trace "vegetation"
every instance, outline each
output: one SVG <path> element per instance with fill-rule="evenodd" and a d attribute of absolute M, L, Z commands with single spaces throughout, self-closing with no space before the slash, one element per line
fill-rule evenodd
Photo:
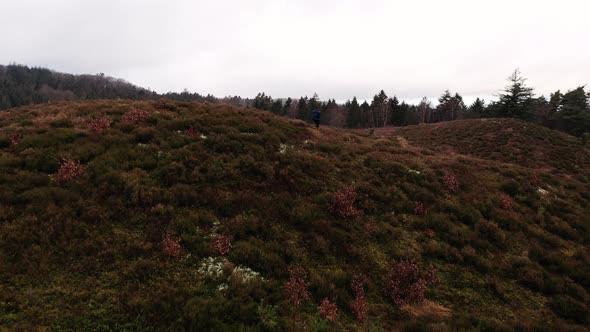
<path fill-rule="evenodd" d="M 574 137 L 520 120 L 502 119 L 449 121 L 373 133 L 327 127 L 317 130 L 301 121 L 284 119 L 267 112 L 208 103 L 118 100 L 65 102 L 27 106 L 0 113 L 0 324 L 7 330 L 394 330 L 582 330 L 590 327 L 590 152 Z"/>

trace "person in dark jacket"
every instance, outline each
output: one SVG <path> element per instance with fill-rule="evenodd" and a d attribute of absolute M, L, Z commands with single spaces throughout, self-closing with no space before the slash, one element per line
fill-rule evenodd
<path fill-rule="evenodd" d="M 316 109 L 312 113 L 312 119 L 316 126 L 316 128 L 319 128 L 320 120 L 320 111 Z"/>

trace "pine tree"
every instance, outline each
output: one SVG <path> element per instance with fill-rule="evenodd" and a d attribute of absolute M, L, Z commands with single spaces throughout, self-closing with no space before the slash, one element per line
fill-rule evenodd
<path fill-rule="evenodd" d="M 482 117 L 485 113 L 486 109 L 485 102 L 483 99 L 477 98 L 476 99 L 467 109 L 466 116 L 466 118 L 478 118 Z"/>
<path fill-rule="evenodd" d="M 290 109 L 293 102 L 293 101 L 289 96 L 285 102 L 281 111 L 281 115 L 287 115 L 289 110 Z"/>
<path fill-rule="evenodd" d="M 308 104 L 308 97 L 306 96 L 305 98 L 303 97 L 300 98 L 297 106 L 297 118 L 306 121 L 310 121 L 310 115 L 311 113 L 310 108 Z"/>
<path fill-rule="evenodd" d="M 371 124 L 372 127 L 378 127 L 385 126 L 387 121 L 388 115 L 388 97 L 382 89 L 379 94 L 375 95 L 371 104 L 371 108 L 372 112 L 370 120 L 372 121 Z"/>
<path fill-rule="evenodd" d="M 584 90 L 583 86 L 567 92 L 561 98 L 558 110 L 553 116 L 557 128 L 576 136 L 580 136 L 586 132 L 590 132 L 590 112 L 589 97 Z"/>
<path fill-rule="evenodd" d="M 281 115 L 283 108 L 283 103 L 281 99 L 276 99 L 272 104 L 271 109 L 270 109 L 272 113 L 279 115 Z"/>
<path fill-rule="evenodd" d="M 347 112 L 347 127 L 350 128 L 357 128 L 361 127 L 362 123 L 361 122 L 361 108 L 356 97 L 354 97 L 352 101 L 347 101 L 346 105 L 345 103 L 345 108 Z"/>
<path fill-rule="evenodd" d="M 525 86 L 526 78 L 522 77 L 519 69 L 516 69 L 508 78 L 509 83 L 499 96 L 499 101 L 494 106 L 495 116 L 500 117 L 504 117 L 517 118 L 527 120 L 532 119 L 531 108 L 534 94 L 532 88 Z"/>

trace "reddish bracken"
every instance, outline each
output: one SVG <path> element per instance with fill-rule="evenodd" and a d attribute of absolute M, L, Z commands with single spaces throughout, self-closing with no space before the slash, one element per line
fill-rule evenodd
<path fill-rule="evenodd" d="M 146 122 L 150 115 L 147 111 L 136 108 L 129 111 L 123 115 L 121 119 L 121 123 L 124 125 L 132 125 L 141 123 Z"/>
<path fill-rule="evenodd" d="M 320 314 L 322 318 L 332 322 L 336 321 L 337 317 L 338 309 L 336 304 L 332 302 L 327 298 L 324 298 L 321 303 L 319 309 Z"/>
<path fill-rule="evenodd" d="M 192 137 L 194 137 L 198 135 L 198 132 L 192 127 L 190 127 L 184 131 L 185 135 Z"/>
<path fill-rule="evenodd" d="M 423 202 L 416 201 L 414 210 L 415 214 L 419 216 L 423 216 L 427 214 L 427 210 Z"/>
<path fill-rule="evenodd" d="M 166 233 L 162 242 L 162 249 L 164 254 L 170 257 L 175 257 L 173 258 L 179 257 L 181 250 L 180 239 L 177 237 L 173 237 L 170 233 Z"/>
<path fill-rule="evenodd" d="M 10 136 L 10 143 L 12 146 L 16 146 L 17 145 L 22 141 L 23 137 L 22 135 L 17 132 L 12 132 Z"/>
<path fill-rule="evenodd" d="M 443 181 L 445 186 L 447 190 L 448 191 L 452 193 L 457 192 L 459 188 L 459 184 L 457 179 L 455 175 L 451 173 L 445 173 L 444 176 Z"/>
<path fill-rule="evenodd" d="M 510 196 L 503 194 L 505 195 L 501 195 L 500 200 L 500 204 L 503 209 L 508 210 L 512 210 L 513 204 L 512 198 Z"/>
<path fill-rule="evenodd" d="M 537 173 L 534 173 L 530 175 L 529 179 L 531 183 L 532 184 L 537 187 L 540 187 L 542 183 L 540 178 Z"/>
<path fill-rule="evenodd" d="M 288 282 L 285 283 L 282 288 L 284 296 L 287 302 L 292 304 L 298 306 L 304 301 L 310 298 L 310 294 L 308 290 L 308 283 L 306 282 L 307 274 L 302 267 L 290 267 L 289 270 L 290 277 Z"/>
<path fill-rule="evenodd" d="M 435 233 L 433 229 L 426 229 L 428 230 L 424 231 L 424 234 L 428 237 L 434 237 Z"/>
<path fill-rule="evenodd" d="M 363 296 L 365 292 L 364 290 L 364 286 L 368 281 L 367 277 L 363 274 L 359 274 L 354 274 L 352 278 L 351 285 L 354 294 L 356 295 L 363 294 Z"/>
<path fill-rule="evenodd" d="M 99 134 L 108 129 L 111 127 L 112 122 L 108 117 L 104 116 L 93 119 L 89 124 L 89 127 L 92 132 Z"/>
<path fill-rule="evenodd" d="M 362 211 L 361 211 L 354 207 L 354 203 L 356 199 L 357 194 L 353 187 L 348 186 L 343 188 L 336 192 L 332 199 L 332 202 L 328 206 L 328 210 L 333 214 L 339 217 L 344 218 L 358 217 L 362 215 Z"/>
<path fill-rule="evenodd" d="M 436 270 L 430 270 L 424 273 L 421 272 L 417 264 L 413 262 L 403 261 L 399 263 L 395 263 L 387 275 L 385 281 L 385 293 L 391 298 L 395 304 L 401 306 L 409 304 L 417 304 L 423 302 L 425 298 L 424 294 L 429 284 L 434 284 L 436 281 Z"/>
<path fill-rule="evenodd" d="M 375 233 L 379 230 L 379 226 L 376 222 L 372 221 L 369 221 L 364 224 L 364 229 L 366 233 L 370 235 Z"/>
<path fill-rule="evenodd" d="M 367 317 L 368 311 L 368 304 L 366 298 L 364 294 L 355 297 L 355 298 L 351 304 L 351 310 L 356 317 L 359 321 L 363 321 Z"/>
<path fill-rule="evenodd" d="M 211 249 L 218 254 L 222 256 L 224 256 L 228 254 L 232 248 L 231 239 L 228 235 L 218 234 L 213 236 L 211 245 Z"/>
<path fill-rule="evenodd" d="M 368 309 L 368 301 L 367 303 L 364 287 L 368 280 L 364 274 L 355 274 L 352 279 L 351 286 L 355 295 L 355 298 L 351 304 L 351 310 L 356 317 L 359 321 L 363 321 L 367 317 Z"/>
<path fill-rule="evenodd" d="M 79 162 L 74 160 L 70 159 L 63 158 L 61 165 L 58 171 L 55 175 L 54 180 L 59 184 L 64 184 L 82 175 L 85 172 Z"/>

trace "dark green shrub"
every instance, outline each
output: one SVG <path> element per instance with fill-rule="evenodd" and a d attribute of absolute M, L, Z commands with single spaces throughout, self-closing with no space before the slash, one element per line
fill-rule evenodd
<path fill-rule="evenodd" d="M 61 119 L 50 123 L 50 126 L 54 128 L 71 128 L 73 127 L 73 123 L 70 120 L 66 119 Z"/>
<path fill-rule="evenodd" d="M 583 303 L 573 299 L 571 297 L 563 295 L 558 295 L 553 297 L 550 304 L 551 309 L 559 316 L 563 318 L 575 321 L 582 324 L 586 324 L 590 322 L 590 312 L 587 307 Z"/>

